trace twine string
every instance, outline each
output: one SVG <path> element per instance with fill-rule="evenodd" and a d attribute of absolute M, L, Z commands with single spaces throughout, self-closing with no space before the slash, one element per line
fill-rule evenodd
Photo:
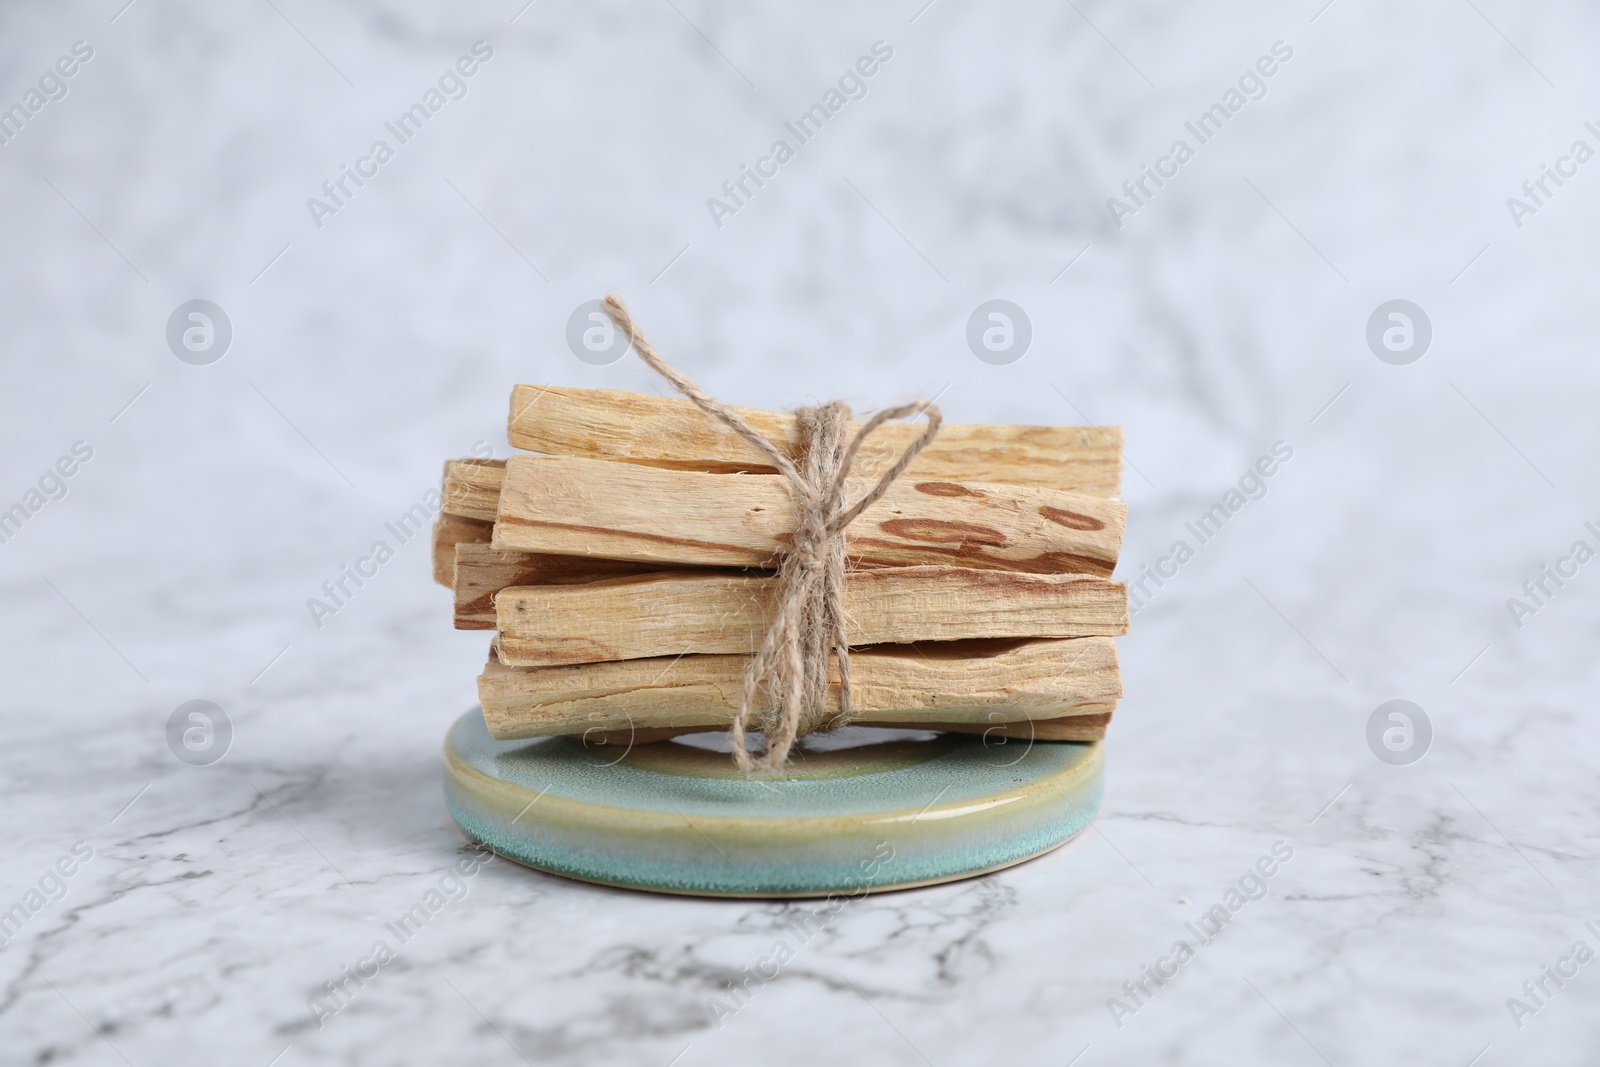
<path fill-rule="evenodd" d="M 845 530 L 864 510 L 879 500 L 939 431 L 943 417 L 932 403 L 911 403 L 876 413 L 849 438 L 852 416 L 849 406 L 837 401 L 796 410 L 800 445 L 793 459 L 731 409 L 703 392 L 696 384 L 664 361 L 637 329 L 620 297 L 608 294 L 601 306 L 643 361 L 712 418 L 731 429 L 762 453 L 783 478 L 796 512 L 792 545 L 779 564 L 775 610 L 759 649 L 746 668 L 739 709 L 732 726 L 733 755 L 745 773 L 782 768 L 796 739 L 818 728 L 844 726 L 851 718 L 852 687 L 843 597 L 847 567 Z M 848 475 L 862 445 L 885 421 L 924 414 L 926 428 L 855 502 L 846 504 Z M 745 738 L 753 718 L 766 735 L 767 747 L 758 760 L 747 751 Z M 838 712 L 828 713 L 830 656 L 838 662 L 840 689 Z"/>

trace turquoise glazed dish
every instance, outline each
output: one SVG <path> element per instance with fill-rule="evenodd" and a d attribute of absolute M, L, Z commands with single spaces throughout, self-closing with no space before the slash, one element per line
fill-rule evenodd
<path fill-rule="evenodd" d="M 737 771 L 727 753 L 676 741 L 628 747 L 589 745 L 570 737 L 497 742 L 488 732 L 480 709 L 474 708 L 452 725 L 444 746 L 446 803 L 463 832 L 506 858 L 545 871 L 594 883 L 680 894 L 740 897 L 811 897 L 906 888 L 974 876 L 1024 861 L 1057 847 L 1083 830 L 1098 809 L 1103 789 L 1102 744 L 987 740 L 977 735 L 940 734 L 833 749 L 803 747 L 780 774 L 748 778 Z"/>

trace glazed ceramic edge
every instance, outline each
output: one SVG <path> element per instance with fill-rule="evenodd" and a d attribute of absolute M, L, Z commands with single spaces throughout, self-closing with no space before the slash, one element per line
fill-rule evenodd
<path fill-rule="evenodd" d="M 1050 851 L 1083 830 L 1098 809 L 1103 792 L 1103 760 L 1100 744 L 1087 745 L 1084 757 L 1034 781 L 1013 785 L 997 773 L 995 794 L 986 800 L 908 817 L 902 813 L 809 819 L 755 820 L 620 808 L 534 792 L 485 773 L 455 748 L 452 730 L 445 746 L 445 799 L 451 816 L 466 834 L 506 858 L 550 873 L 611 886 L 690 895 L 750 897 L 807 897 L 861 894 L 937 883 L 994 871 Z"/>

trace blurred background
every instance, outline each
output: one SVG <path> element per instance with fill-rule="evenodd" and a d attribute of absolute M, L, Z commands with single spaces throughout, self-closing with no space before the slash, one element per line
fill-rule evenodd
<path fill-rule="evenodd" d="M 1600 564 L 1534 602 L 1522 588 L 1600 524 L 1594 297 L 1600 193 L 1600 125 L 1593 7 L 1484 0 L 1194 4 L 1131 2 L 746 5 L 687 0 L 626 4 L 112 0 L 108 3 L 6 3 L 0 17 L 0 509 L 24 508 L 0 544 L 3 909 L 80 838 L 97 850 L 68 892 L 0 951 L 0 1045 L 14 1062 L 661 1062 L 868 1060 L 876 1062 L 1278 1062 L 1579 1063 L 1596 1048 L 1600 978 L 1584 972 L 1519 1027 L 1505 1003 L 1599 919 L 1593 641 L 1600 626 Z M 321 1030 L 304 1005 L 464 844 L 440 804 L 436 753 L 445 725 L 472 703 L 485 635 L 451 631 L 419 538 L 319 627 L 306 603 L 438 482 L 441 460 L 486 448 L 504 457 L 508 389 L 516 382 L 664 391 L 636 358 L 593 367 L 567 347 L 568 316 L 608 292 L 620 293 L 662 354 L 720 399 L 774 409 L 841 397 L 862 410 L 934 395 L 950 421 L 1124 426 L 1129 530 L 1119 577 L 1132 582 L 1280 441 L 1293 456 L 1142 608 L 1121 647 L 1127 695 L 1111 728 L 1104 832 L 1003 876 L 865 902 L 726 1030 L 711 1025 L 702 1002 L 768 946 L 773 905 L 659 901 L 495 866 L 462 910 Z M 1140 1014 L 1115 1027 L 1105 1003 L 1279 837 L 1298 850 L 1272 895 Z M 233 724 L 228 759 L 203 771 L 174 761 L 163 732 L 174 707 L 211 699 Z M 1432 725 L 1426 759 L 1393 767 L 1368 748 L 1367 719 L 1388 699 L 1415 701 Z M 1020 307 L 1032 330 L 1025 352 L 984 361 L 966 341 L 973 311 L 997 298 Z M 180 359 L 168 323 L 192 299 L 220 307 L 232 337 L 209 361 Z M 876 48 L 877 71 L 804 145 L 786 129 Z M 796 154 L 740 203 L 723 191 L 780 139 Z M 1369 343 L 1369 319 L 1399 299 L 1416 338 L 1400 351 Z M 404 144 L 385 127 L 441 85 L 449 95 Z M 363 185 L 324 192 L 383 139 L 396 150 Z M 1202 143 L 1187 126 L 1221 102 L 1229 119 Z"/>

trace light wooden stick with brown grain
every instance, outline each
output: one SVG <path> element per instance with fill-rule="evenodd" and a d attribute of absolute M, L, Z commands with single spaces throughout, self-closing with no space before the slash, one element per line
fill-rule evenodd
<path fill-rule="evenodd" d="M 981 734 L 996 740 L 1088 742 L 1103 739 L 1115 708 L 1114 702 L 1100 705 L 1083 705 L 1073 709 L 1073 714 L 1056 718 L 997 723 L 894 723 L 854 722 L 855 726 Z M 720 727 L 698 727 L 603 731 L 584 729 L 565 736 L 581 737 L 586 745 L 618 745 L 624 747 L 654 743 L 696 733 L 716 732 Z"/>
<path fill-rule="evenodd" d="M 781 476 L 708 474 L 581 458 L 520 454 L 507 461 L 493 537 L 496 548 L 676 564 L 772 567 L 791 541 L 795 512 Z M 934 564 L 1041 573 L 1073 572 L 1109 576 L 1116 563 L 1127 509 L 1121 500 L 1023 486 L 901 479 L 848 527 L 846 553 L 856 565 L 891 566 Z"/>
<path fill-rule="evenodd" d="M 455 518 L 493 523 L 495 519 L 506 464 L 504 460 L 460 459 L 445 462 L 441 514 Z"/>
<path fill-rule="evenodd" d="M 965 722 L 926 724 L 915 728 L 984 735 L 989 738 L 1028 741 L 1090 741 L 1103 739 L 1115 708 L 1115 701 L 1104 704 L 1081 706 L 1078 714 L 1056 718 L 1006 722 L 984 723 Z"/>
<path fill-rule="evenodd" d="M 445 463 L 440 515 L 433 529 L 433 569 L 436 582 L 454 588 L 457 629 L 493 629 L 495 624 L 492 595 L 508 585 L 582 582 L 661 569 L 657 566 L 619 561 L 592 560 L 492 549 L 489 544 L 505 468 L 505 460 L 461 459 Z M 458 581 L 457 572 L 463 561 L 467 569 Z M 457 545 L 467 545 L 464 556 L 457 552 Z"/>
<path fill-rule="evenodd" d="M 689 400 L 618 391 L 521 385 L 513 390 L 508 432 L 512 446 L 549 454 L 597 457 L 659 467 L 708 472 L 772 472 L 768 460 L 750 444 L 707 416 Z M 915 480 L 982 481 L 1056 489 L 1107 497 L 1116 496 L 1120 485 L 1122 436 L 1120 427 L 1047 427 L 947 424 L 911 465 L 904 477 Z M 865 444 L 856 465 L 866 474 L 891 462 L 922 429 L 914 424 L 889 423 Z M 800 441 L 793 414 L 734 407 L 749 425 L 791 456 Z"/>
<path fill-rule="evenodd" d="M 595 583 L 661 570 L 658 565 L 625 561 L 530 553 L 497 549 L 490 544 L 462 542 L 453 546 L 454 625 L 456 629 L 492 630 L 496 628 L 496 595 L 510 587 L 532 586 L 547 589 L 572 588 L 575 583 Z"/>
<path fill-rule="evenodd" d="M 456 546 L 463 543 L 474 543 L 489 544 L 492 532 L 492 522 L 459 518 L 452 515 L 441 513 L 434 523 L 432 534 L 432 568 L 434 581 L 449 588 L 455 584 Z"/>
<path fill-rule="evenodd" d="M 477 579 L 465 561 L 499 551 L 482 545 L 462 545 L 457 550 L 457 626 L 462 629 L 463 599 L 480 609 L 493 593 L 496 610 L 480 628 L 498 627 L 497 648 L 501 662 L 509 666 L 537 667 L 668 656 L 679 654 L 754 654 L 773 619 L 777 579 L 737 574 L 670 571 L 580 584 L 550 585 L 539 575 L 562 568 L 530 568 L 527 582 L 492 588 L 500 573 L 485 575 L 484 583 L 464 593 L 463 584 Z M 1107 579 L 1082 575 L 1046 575 L 938 566 L 854 570 L 847 577 L 844 596 L 850 646 L 986 638 L 1111 636 L 1127 633 L 1129 619 L 1125 586 Z"/>
<path fill-rule="evenodd" d="M 1122 695 L 1114 641 L 1107 636 L 1078 639 L 947 643 L 912 646 L 880 646 L 851 654 L 855 718 L 880 725 L 938 722 L 998 723 L 1062 717 L 1076 708 L 1113 702 Z M 729 727 L 737 714 L 748 657 L 733 655 L 687 655 L 668 659 L 644 659 L 561 667 L 515 668 L 491 658 L 477 684 L 489 732 L 500 739 L 600 731 L 678 727 Z M 829 664 L 833 697 L 838 698 L 837 664 Z"/>

